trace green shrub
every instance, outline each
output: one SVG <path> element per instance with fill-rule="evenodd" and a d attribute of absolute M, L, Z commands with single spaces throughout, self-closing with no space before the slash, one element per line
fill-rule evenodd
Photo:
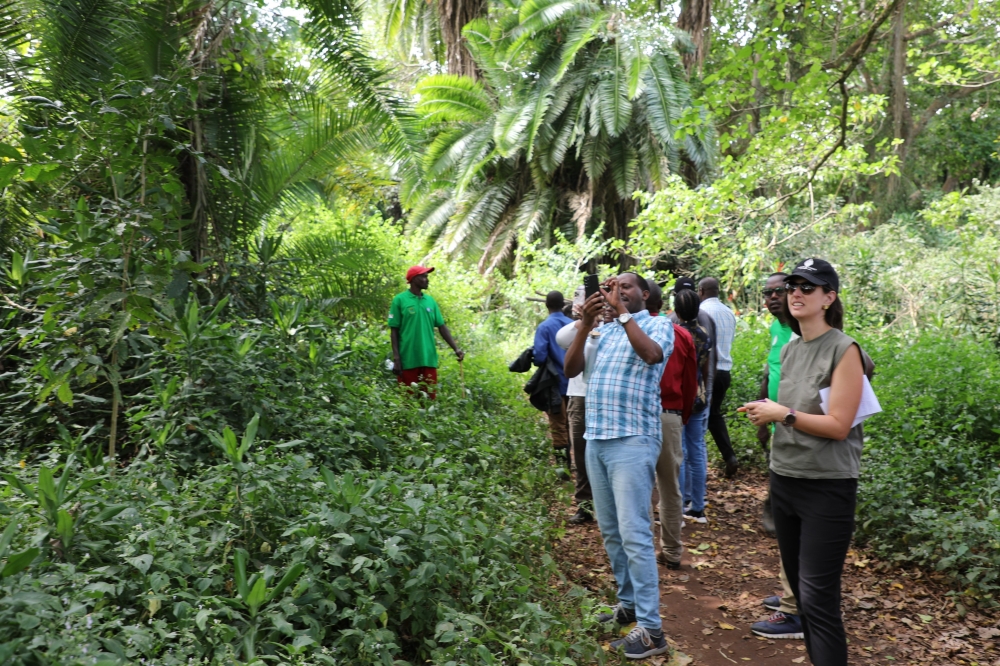
<path fill-rule="evenodd" d="M 148 446 L 126 467 L 111 474 L 67 461 L 60 446 L 0 484 L 0 512 L 13 528 L 0 587 L 0 661 L 11 664 L 216 663 L 381 664 L 418 663 L 564 663 L 567 658 L 589 662 L 599 658 L 597 645 L 585 638 L 586 597 L 561 598 L 548 586 L 558 570 L 546 550 L 553 536 L 548 510 L 556 485 L 541 421 L 519 394 L 518 381 L 498 361 L 471 354 L 462 379 L 453 363 L 443 368 L 438 401 L 407 397 L 381 363 L 386 333 L 361 328 L 352 339 L 352 353 L 336 364 L 309 367 L 287 357 L 297 346 L 272 347 L 288 368 L 284 396 L 279 388 L 248 400 L 252 406 L 275 400 L 272 411 L 289 411 L 282 419 L 254 417 L 248 429 L 206 431 L 212 441 L 168 439 L 161 447 Z M 175 451 L 182 446 L 211 446 L 216 455 L 192 456 Z M 45 489 L 64 485 L 67 491 L 50 501 Z M 310 381 L 309 390 L 292 390 L 295 380 Z M 266 385 L 275 378 L 262 374 L 254 380 Z M 19 469 L 9 455 L 4 467 Z"/>
<path fill-rule="evenodd" d="M 867 342 L 865 347 L 877 362 L 877 375 L 873 384 L 884 411 L 865 423 L 866 442 L 859 501 L 859 535 L 884 555 L 938 569 L 950 575 L 973 603 L 996 605 L 996 594 L 1000 587 L 1000 513 L 997 508 L 1000 497 L 1000 403 L 1000 359 L 990 345 L 963 338 L 927 334 L 915 339 L 889 338 Z"/>

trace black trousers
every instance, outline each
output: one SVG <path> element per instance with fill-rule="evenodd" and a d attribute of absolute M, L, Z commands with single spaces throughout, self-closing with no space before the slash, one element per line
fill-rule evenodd
<path fill-rule="evenodd" d="M 857 479 L 803 479 L 778 475 L 772 471 L 770 477 L 772 508 L 780 553 L 789 584 L 797 599 L 808 653 L 813 666 L 846 666 L 848 662 L 847 641 L 841 610 L 841 578 L 847 552 L 853 535 L 858 484 Z"/>
<path fill-rule="evenodd" d="M 724 461 L 728 461 L 735 456 L 731 443 L 725 418 L 721 408 L 731 383 L 731 372 L 717 370 L 714 376 L 709 417 L 708 422 L 708 428 Z"/>

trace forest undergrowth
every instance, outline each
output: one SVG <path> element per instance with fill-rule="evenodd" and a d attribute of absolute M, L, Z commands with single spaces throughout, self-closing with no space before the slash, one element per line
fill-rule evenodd
<path fill-rule="evenodd" d="M 594 647 L 581 631 L 587 597 L 558 597 L 544 585 L 556 569 L 547 552 L 553 528 L 546 513 L 556 485 L 539 419 L 525 402 L 510 399 L 520 390 L 494 358 L 472 355 L 462 374 L 454 363 L 443 369 L 438 401 L 407 396 L 384 367 L 384 334 L 363 328 L 330 335 L 323 358 L 310 358 L 309 348 L 265 338 L 239 359 L 233 351 L 233 374 L 247 382 L 216 393 L 198 378 L 152 386 L 135 429 L 158 419 L 176 423 L 180 435 L 129 450 L 127 458 L 108 468 L 99 464 L 103 444 L 82 428 L 58 428 L 63 438 L 33 451 L 6 450 L 0 508 L 6 527 L 0 545 L 0 558 L 5 558 L 0 585 L 0 661 L 11 664 L 240 663 L 560 663 L 565 656 L 587 661 Z M 252 384 L 268 394 L 255 396 L 262 409 L 241 429 L 204 427 L 232 396 L 250 394 Z"/>

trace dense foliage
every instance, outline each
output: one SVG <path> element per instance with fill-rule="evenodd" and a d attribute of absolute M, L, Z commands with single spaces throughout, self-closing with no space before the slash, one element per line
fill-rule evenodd
<path fill-rule="evenodd" d="M 438 402 L 416 400 L 399 391 L 384 365 L 385 334 L 364 329 L 329 328 L 321 319 L 299 322 L 326 340 L 324 351 L 275 327 L 257 328 L 255 346 L 239 354 L 240 328 L 209 322 L 204 335 L 216 344 L 210 365 L 189 356 L 184 347 L 158 353 L 156 365 L 173 370 L 132 409 L 134 438 L 144 444 L 124 470 L 90 467 L 103 445 L 81 427 L 59 428 L 64 437 L 43 448 L 33 464 L 19 469 L 12 451 L 5 458 L 6 482 L 0 491 L 0 510 L 7 526 L 0 549 L 6 560 L 0 590 L 0 630 L 5 664 L 173 662 L 286 663 L 424 663 L 498 663 L 502 659 L 542 663 L 585 654 L 593 647 L 572 637 L 577 628 L 552 610 L 575 602 L 545 592 L 554 568 L 544 553 L 552 532 L 547 516 L 554 478 L 550 467 L 539 464 L 548 446 L 525 402 L 511 405 L 507 397 L 517 390 L 501 364 L 470 360 L 460 383 L 455 366 L 448 368 Z M 241 399 L 260 410 L 235 432 L 221 423 L 254 412 Z"/>
<path fill-rule="evenodd" d="M 0 663 L 81 663 L 571 663 L 602 658 L 586 636 L 589 598 L 557 595 L 546 544 L 554 534 L 546 512 L 555 498 L 539 421 L 498 359 L 523 345 L 543 312 L 536 299 L 555 287 L 569 294 L 586 272 L 632 265 L 666 282 L 680 275 L 718 275 L 741 319 L 730 405 L 755 397 L 768 342 L 758 296 L 762 276 L 808 254 L 833 260 L 842 274 L 849 326 L 879 364 L 875 387 L 886 411 L 867 424 L 858 536 L 887 557 L 945 571 L 965 606 L 996 606 L 1000 563 L 999 467 L 1000 209 L 992 88 L 1000 79 L 998 4 L 915 0 L 724 3 L 685 0 L 675 9 L 648 2 L 438 0 L 426 1 L 2 0 L 0 4 L 0 610 Z M 389 344 L 381 321 L 407 264 L 435 262 L 434 293 L 471 360 L 444 369 L 439 401 L 407 398 L 384 366 Z M 752 429 L 734 414 L 731 423 L 743 461 L 766 461 Z M 365 33 L 374 26 L 393 41 L 388 49 Z"/>

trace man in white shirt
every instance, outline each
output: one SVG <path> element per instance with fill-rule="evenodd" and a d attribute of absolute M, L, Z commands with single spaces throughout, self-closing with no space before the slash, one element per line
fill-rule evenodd
<path fill-rule="evenodd" d="M 728 479 L 734 476 L 738 468 L 738 462 L 731 443 L 725 418 L 722 412 L 722 403 L 731 384 L 731 371 L 733 364 L 731 353 L 735 335 L 736 318 L 732 311 L 719 300 L 720 287 L 719 281 L 712 277 L 705 277 L 699 283 L 699 296 L 701 300 L 701 310 L 707 313 L 714 322 L 716 335 L 716 365 L 711 400 L 708 428 L 725 463 L 725 474 Z"/>
<path fill-rule="evenodd" d="M 587 388 L 585 372 L 569 379 L 567 392 L 568 404 L 567 410 L 570 442 L 575 470 L 575 487 L 574 498 L 577 504 L 577 512 L 567 521 L 574 525 L 593 521 L 593 496 L 585 464 L 586 440 L 584 436 L 586 421 L 586 412 L 585 399 Z M 567 350 L 576 334 L 577 325 L 575 321 L 561 328 L 556 335 L 556 344 Z M 585 289 L 582 285 L 574 292 L 572 318 L 578 321 L 585 298 Z M 597 345 L 597 334 L 588 339 L 585 357 L 591 356 Z"/>

